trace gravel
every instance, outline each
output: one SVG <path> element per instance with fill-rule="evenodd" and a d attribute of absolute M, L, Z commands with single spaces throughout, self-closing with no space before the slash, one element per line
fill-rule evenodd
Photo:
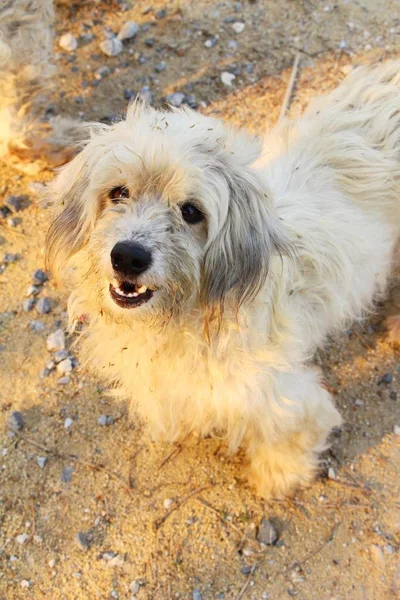
<path fill-rule="evenodd" d="M 17 254 L 10 253 L 6 253 L 3 259 L 4 263 L 9 264 L 16 262 L 19 258 L 19 255 Z"/>
<path fill-rule="evenodd" d="M 235 33 L 239 34 L 243 32 L 245 28 L 245 24 L 241 22 L 236 22 L 232 24 L 232 29 L 233 29 Z"/>
<path fill-rule="evenodd" d="M 383 376 L 378 383 L 378 384 L 383 383 L 388 384 L 392 383 L 393 379 L 393 377 L 391 373 L 387 373 L 383 375 Z"/>
<path fill-rule="evenodd" d="M 236 77 L 235 75 L 229 72 L 225 71 L 223 72 L 222 72 L 220 77 L 221 79 L 221 81 L 225 86 L 232 87 L 232 84 Z"/>
<path fill-rule="evenodd" d="M 9 416 L 8 418 L 7 425 L 10 430 L 14 431 L 18 431 L 22 430 L 25 424 L 24 418 L 21 412 L 19 411 L 13 411 Z"/>
<path fill-rule="evenodd" d="M 40 289 L 39 287 L 35 285 L 32 285 L 28 287 L 25 294 L 27 297 L 34 296 L 38 295 L 40 293 Z"/>
<path fill-rule="evenodd" d="M 50 313 L 52 308 L 50 299 L 46 297 L 43 297 L 38 300 L 36 307 L 37 312 L 42 315 Z"/>
<path fill-rule="evenodd" d="M 136 22 L 132 21 L 127 21 L 122 27 L 120 31 L 117 36 L 120 41 L 131 39 L 137 34 L 139 30 L 139 26 Z"/>
<path fill-rule="evenodd" d="M 82 532 L 78 532 L 75 537 L 75 539 L 76 543 L 81 550 L 86 552 L 89 548 L 89 542 L 86 535 Z"/>
<path fill-rule="evenodd" d="M 193 590 L 192 596 L 193 600 L 202 600 L 202 596 L 200 590 L 198 590 L 197 588 Z"/>
<path fill-rule="evenodd" d="M 165 509 L 169 509 L 173 506 L 174 502 L 174 500 L 170 498 L 165 498 L 163 502 L 163 505 Z"/>
<path fill-rule="evenodd" d="M 37 269 L 33 275 L 32 280 L 32 284 L 36 286 L 38 286 L 43 285 L 47 280 L 48 282 L 48 277 L 46 273 L 41 269 Z"/>
<path fill-rule="evenodd" d="M 72 465 L 71 467 L 67 467 L 63 468 L 61 474 L 60 478 L 61 482 L 66 483 L 70 483 L 72 480 L 72 476 L 75 471 L 75 469 Z"/>
<path fill-rule="evenodd" d="M 38 320 L 32 320 L 31 322 L 30 320 L 29 326 L 32 331 L 36 333 L 39 333 L 45 330 L 45 325 L 42 321 Z"/>
<path fill-rule="evenodd" d="M 400 425 L 395 425 L 393 431 L 396 436 L 400 436 Z"/>
<path fill-rule="evenodd" d="M 263 544 L 268 545 L 273 545 L 278 539 L 278 533 L 276 529 L 269 519 L 263 518 L 257 534 L 257 541 Z"/>
<path fill-rule="evenodd" d="M 15 539 L 18 544 L 22 545 L 26 543 L 26 542 L 29 538 L 29 534 L 25 532 L 25 533 L 18 535 Z"/>
<path fill-rule="evenodd" d="M 112 416 L 106 415 L 101 415 L 98 419 L 98 424 L 101 426 L 108 426 L 113 424 L 114 422 L 114 420 Z"/>
<path fill-rule="evenodd" d="M 65 349 L 65 335 L 63 330 L 59 329 L 53 333 L 49 335 L 46 341 L 47 350 L 51 352 L 52 351 L 57 351 Z"/>
<path fill-rule="evenodd" d="M 68 351 L 65 349 L 61 349 L 63 350 L 59 350 L 54 353 L 53 358 L 55 363 L 59 363 L 69 357 Z"/>
<path fill-rule="evenodd" d="M 5 200 L 5 204 L 9 209 L 12 213 L 19 212 L 25 209 L 29 204 L 29 197 L 25 195 L 11 195 Z"/>
<path fill-rule="evenodd" d="M 66 358 L 57 364 L 57 372 L 62 375 L 65 375 L 71 372 L 73 367 L 72 362 L 70 358 Z"/>
<path fill-rule="evenodd" d="M 70 383 L 71 382 L 71 378 L 68 376 L 62 376 L 64 377 L 60 377 L 57 381 L 57 384 L 62 385 L 66 385 Z"/>
<path fill-rule="evenodd" d="M 160 73 L 165 71 L 167 69 L 167 65 L 166 61 L 161 61 L 155 65 L 155 68 L 156 72 Z"/>
<path fill-rule="evenodd" d="M 166 95 L 165 100 L 171 105 L 175 107 L 181 106 L 185 101 L 185 94 L 180 92 L 174 92 L 176 93 L 171 93 Z"/>
<path fill-rule="evenodd" d="M 114 38 L 109 38 L 100 43 L 100 48 L 103 53 L 107 56 L 112 57 L 119 55 L 123 49 L 123 45 L 120 39 L 113 37 Z"/>
<path fill-rule="evenodd" d="M 35 303 L 35 299 L 33 298 L 28 298 L 28 299 L 24 301 L 22 306 L 25 313 L 26 312 L 30 312 L 34 307 Z"/>
<path fill-rule="evenodd" d="M 109 67 L 105 66 L 101 66 L 95 71 L 94 76 L 96 80 L 100 80 L 105 78 L 106 77 L 111 73 L 111 69 Z"/>
<path fill-rule="evenodd" d="M 59 46 L 63 49 L 69 52 L 71 52 L 77 49 L 78 45 L 77 39 L 70 33 L 64 33 L 60 38 L 59 42 Z"/>
<path fill-rule="evenodd" d="M 41 456 L 40 458 L 38 455 L 37 460 L 37 462 L 38 466 L 42 469 L 44 468 L 48 461 L 48 458 L 46 457 Z"/>
<path fill-rule="evenodd" d="M 69 417 L 65 419 L 64 424 L 64 428 L 67 429 L 71 427 L 73 423 L 73 420 Z"/>

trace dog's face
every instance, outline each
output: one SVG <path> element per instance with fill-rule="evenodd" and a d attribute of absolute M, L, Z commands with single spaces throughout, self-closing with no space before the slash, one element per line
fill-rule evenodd
<path fill-rule="evenodd" d="M 117 319 L 152 318 L 169 318 L 182 311 L 201 306 L 209 310 L 221 309 L 228 299 L 236 306 L 253 295 L 265 281 L 271 252 L 282 249 L 284 242 L 277 223 L 271 212 L 265 187 L 252 165 L 261 152 L 259 143 L 243 134 L 227 130 L 220 122 L 186 110 L 162 112 L 136 104 L 129 109 L 127 119 L 112 126 L 94 126 L 89 140 L 82 151 L 61 173 L 50 188 L 50 199 L 56 208 L 56 216 L 47 235 L 47 255 L 50 268 L 59 268 L 76 253 L 80 262 L 81 286 L 98 309 Z"/>

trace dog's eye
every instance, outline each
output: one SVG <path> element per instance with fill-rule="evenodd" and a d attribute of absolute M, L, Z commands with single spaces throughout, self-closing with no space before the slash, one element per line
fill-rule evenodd
<path fill-rule="evenodd" d="M 110 191 L 108 195 L 110 199 L 116 202 L 123 199 L 129 198 L 129 189 L 123 186 L 119 186 L 114 188 Z"/>
<path fill-rule="evenodd" d="M 181 206 L 181 210 L 182 216 L 185 221 L 190 224 L 195 224 L 200 222 L 204 220 L 204 216 L 202 212 L 194 205 L 190 203 L 186 203 Z"/>

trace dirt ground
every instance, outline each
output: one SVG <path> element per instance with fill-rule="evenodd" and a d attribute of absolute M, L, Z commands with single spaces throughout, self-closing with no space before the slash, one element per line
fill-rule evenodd
<path fill-rule="evenodd" d="M 123 599 L 154 600 L 190 599 L 315 600 L 382 600 L 400 598 L 400 436 L 393 433 L 400 422 L 400 354 L 388 341 L 384 325 L 385 306 L 367 322 L 351 327 L 317 356 L 346 423 L 333 438 L 331 450 L 326 454 L 320 479 L 309 489 L 299 492 L 292 501 L 265 503 L 242 481 L 241 455 L 230 457 L 223 441 L 192 438 L 182 447 L 151 442 L 144 426 L 129 421 L 124 406 L 109 399 L 102 385 L 77 365 L 68 384 L 61 384 L 57 372 L 40 378 L 49 356 L 45 338 L 59 327 L 66 328 L 66 293 L 50 281 L 41 286 L 38 298 L 51 298 L 51 313 L 24 312 L 22 306 L 35 269 L 43 267 L 42 247 L 49 214 L 35 205 L 38 184 L 52 178 L 51 170 L 36 172 L 32 164 L 24 173 L 6 164 L 0 166 L 0 205 L 11 194 L 29 194 L 31 206 L 16 214 L 14 223 L 0 217 L 0 252 L 18 254 L 18 260 L 6 266 L 0 278 L 0 600 L 32 599 L 65 600 Z M 278 119 L 296 51 L 301 50 L 299 74 L 289 112 L 296 115 L 312 96 L 332 88 L 354 64 L 400 55 L 400 8 L 398 0 L 323 1 L 297 0 L 242 2 L 137 2 L 124 4 L 89 0 L 58 6 L 55 50 L 60 76 L 48 110 L 89 119 L 110 119 L 125 108 L 129 94 L 149 85 L 157 105 L 171 91 L 194 95 L 199 109 L 259 133 Z M 107 25 L 115 32 L 130 18 L 142 26 L 134 41 L 125 42 L 122 54 L 109 59 L 98 49 Z M 262 518 L 271 519 L 280 537 L 274 545 L 261 545 L 255 537 Z M 66 53 L 58 47 L 59 36 L 69 30 L 80 40 L 77 51 Z M 7 421 L 13 411 L 21 411 L 25 425 L 17 432 L 11 431 Z M 231 88 L 223 85 L 220 76 L 224 70 L 236 75 Z M 100 66 L 109 66 L 110 73 L 99 81 L 94 74 Z M 246 25 L 239 34 L 231 26 L 237 21 Z M 155 70 L 165 60 L 166 70 Z M 70 352 L 79 360 L 78 349 Z"/>

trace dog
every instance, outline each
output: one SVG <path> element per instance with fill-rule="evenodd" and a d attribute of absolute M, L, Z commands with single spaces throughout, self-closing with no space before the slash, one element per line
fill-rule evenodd
<path fill-rule="evenodd" d="M 68 307 L 72 322 L 87 314 L 88 322 L 80 337 L 82 356 L 129 404 L 131 412 L 147 422 L 155 436 L 174 442 L 195 431 L 201 436 L 222 435 L 233 453 L 241 446 L 247 454 L 247 479 L 263 497 L 284 497 L 313 481 L 320 453 L 327 448 L 329 432 L 341 424 L 341 417 L 317 369 L 312 366 L 313 355 L 331 333 L 341 331 L 351 320 L 363 318 L 385 294 L 400 232 L 400 62 L 391 62 L 372 68 L 356 68 L 334 92 L 313 102 L 304 115 L 293 121 L 283 121 L 263 142 L 186 108 L 160 111 L 137 101 L 129 107 L 126 119 L 111 125 L 93 125 L 79 155 L 63 168 L 49 188 L 47 200 L 55 213 L 46 238 L 47 267 L 64 279 L 69 265 L 72 289 Z"/>
<path fill-rule="evenodd" d="M 22 161 L 42 161 L 48 166 L 60 165 L 71 159 L 75 152 L 76 143 L 80 140 L 80 124 L 78 120 L 46 114 L 50 91 L 54 89 L 56 70 L 52 60 L 54 9 L 52 0 L 4 0 L 0 5 L 0 158 L 9 161 L 13 158 L 16 166 Z M 59 4 L 67 1 L 58 0 Z"/>

